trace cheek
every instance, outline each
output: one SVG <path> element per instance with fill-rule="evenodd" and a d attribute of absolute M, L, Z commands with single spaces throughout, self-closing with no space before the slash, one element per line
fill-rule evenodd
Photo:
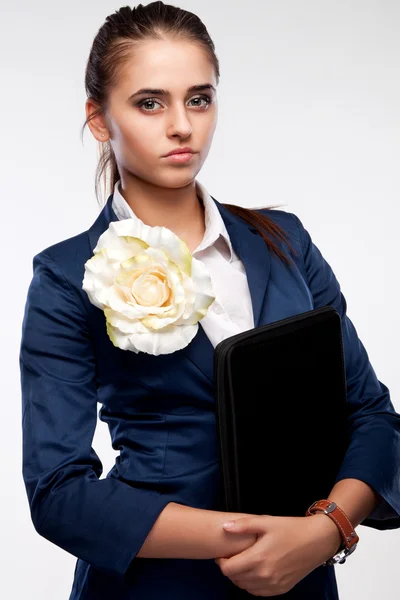
<path fill-rule="evenodd" d="M 213 139 L 214 134 L 216 127 L 217 121 L 213 117 L 209 122 L 202 130 L 199 130 L 199 140 L 201 151 L 201 156 L 204 160 L 208 153 L 210 149 Z"/>
<path fill-rule="evenodd" d="M 159 138 L 156 132 L 149 127 L 144 127 L 143 124 L 136 122 L 124 131 L 124 144 L 126 152 L 134 158 L 140 157 L 145 160 L 155 156 L 157 149 L 157 138 L 159 144 Z"/>
<path fill-rule="evenodd" d="M 147 119 L 138 115 L 134 118 L 131 114 L 118 123 L 118 127 L 114 132 L 114 151 L 119 162 L 121 163 L 127 160 L 131 163 L 146 162 L 157 157 L 157 150 L 159 146 L 161 137 L 159 126 L 154 119 Z"/>
<path fill-rule="evenodd" d="M 207 115 L 208 118 L 204 120 L 203 126 L 199 128 L 199 133 L 201 136 L 204 144 L 210 144 L 212 140 L 216 128 L 217 122 L 217 114 L 214 110 Z"/>

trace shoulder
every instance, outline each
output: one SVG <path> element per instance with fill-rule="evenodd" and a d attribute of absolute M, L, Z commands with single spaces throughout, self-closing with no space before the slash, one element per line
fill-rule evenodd
<path fill-rule="evenodd" d="M 258 209 L 254 209 L 258 212 L 266 216 L 286 232 L 291 238 L 295 238 L 297 239 L 301 238 L 301 230 L 302 224 L 299 218 L 295 213 L 277 209 L 262 208 Z"/>
<path fill-rule="evenodd" d="M 91 253 L 88 235 L 88 231 L 86 230 L 68 238 L 59 241 L 41 250 L 36 256 L 43 256 L 45 255 L 59 263 L 63 263 L 72 259 L 73 257 L 78 258 L 89 256 Z"/>
<path fill-rule="evenodd" d="M 262 208 L 255 208 L 254 210 L 265 216 L 282 230 L 290 244 L 296 248 L 301 255 L 304 249 L 306 231 L 299 217 L 295 213 L 278 209 Z"/>
<path fill-rule="evenodd" d="M 51 270 L 56 275 L 66 281 L 70 287 L 76 288 L 80 290 L 84 273 L 84 266 L 86 262 L 92 255 L 89 240 L 88 229 L 75 235 L 57 242 L 44 248 L 33 256 L 32 263 L 34 273 L 39 269 Z"/>

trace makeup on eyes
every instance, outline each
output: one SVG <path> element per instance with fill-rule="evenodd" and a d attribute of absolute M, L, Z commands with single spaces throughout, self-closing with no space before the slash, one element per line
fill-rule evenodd
<path fill-rule="evenodd" d="M 142 100 L 135 104 L 135 106 L 139 107 L 143 112 L 155 112 L 152 110 L 148 110 L 143 108 L 143 106 L 147 103 L 151 102 L 160 104 L 156 98 L 146 98 Z M 206 95 L 202 95 L 191 99 L 190 101 L 197 100 L 203 100 L 207 103 L 204 105 L 197 105 L 193 107 L 195 108 L 206 108 L 212 103 L 212 99 L 210 96 Z"/>

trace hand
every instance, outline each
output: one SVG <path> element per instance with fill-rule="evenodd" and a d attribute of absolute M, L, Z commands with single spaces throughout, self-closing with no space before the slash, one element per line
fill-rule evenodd
<path fill-rule="evenodd" d="M 230 529 L 224 528 L 229 536 L 238 533 L 255 533 L 257 538 L 254 544 L 242 552 L 229 558 L 217 558 L 216 562 L 224 575 L 231 579 L 234 584 L 256 596 L 273 596 L 285 593 L 291 589 L 302 579 L 336 552 L 341 542 L 339 530 L 333 521 L 323 513 L 317 513 L 312 516 L 296 517 L 287 517 L 264 515 L 257 515 L 234 519 L 235 526 Z"/>

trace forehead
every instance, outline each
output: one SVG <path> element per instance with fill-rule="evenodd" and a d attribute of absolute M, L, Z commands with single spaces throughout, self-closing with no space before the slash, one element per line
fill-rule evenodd
<path fill-rule="evenodd" d="M 142 87 L 163 88 L 173 93 L 184 93 L 188 87 L 206 81 L 215 83 L 215 75 L 214 68 L 204 49 L 195 42 L 170 40 L 149 40 L 138 44 L 133 47 L 131 56 L 122 67 L 118 79 L 117 86 L 122 94 L 130 94 Z"/>

